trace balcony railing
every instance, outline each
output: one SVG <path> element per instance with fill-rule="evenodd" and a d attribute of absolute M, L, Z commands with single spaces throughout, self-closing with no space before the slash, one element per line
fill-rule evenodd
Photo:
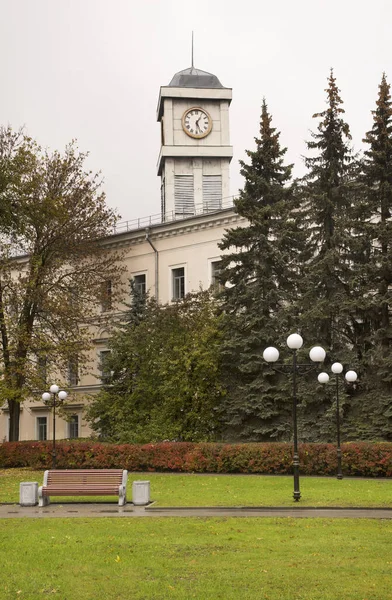
<path fill-rule="evenodd" d="M 167 212 L 163 215 L 161 213 L 135 219 L 118 222 L 113 229 L 114 234 L 137 230 L 155 225 L 172 222 L 205 214 L 212 214 L 228 208 L 232 208 L 234 204 L 234 195 L 226 198 L 222 199 L 221 205 L 217 207 L 215 202 L 209 206 L 208 203 L 200 205 L 195 205 L 194 209 L 191 213 L 189 210 L 183 211 L 171 211 Z"/>

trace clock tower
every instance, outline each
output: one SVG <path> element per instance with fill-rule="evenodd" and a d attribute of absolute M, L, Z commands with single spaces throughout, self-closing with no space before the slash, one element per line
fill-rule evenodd
<path fill-rule="evenodd" d="M 161 178 L 161 212 L 163 221 L 219 210 L 223 205 L 224 200 L 230 196 L 229 175 L 229 167 L 233 153 L 229 137 L 229 107 L 232 97 L 232 90 L 223 86 L 216 76 L 196 68 L 192 66 L 175 74 L 168 86 L 161 86 L 157 110 L 157 119 L 161 125 L 161 147 L 158 162 L 158 174 Z"/>

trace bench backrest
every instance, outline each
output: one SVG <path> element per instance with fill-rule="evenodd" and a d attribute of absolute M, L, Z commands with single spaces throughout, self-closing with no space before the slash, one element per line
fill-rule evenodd
<path fill-rule="evenodd" d="M 93 469 L 81 470 L 51 470 L 45 471 L 44 480 L 44 486 L 51 485 L 68 484 L 75 485 L 109 483 L 115 485 L 125 484 L 126 482 L 127 471 L 119 469 Z"/>

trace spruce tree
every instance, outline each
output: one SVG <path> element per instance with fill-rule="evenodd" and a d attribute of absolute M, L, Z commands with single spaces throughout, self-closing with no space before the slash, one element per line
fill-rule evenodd
<path fill-rule="evenodd" d="M 120 328 L 126 331 L 129 327 L 136 326 L 142 322 L 145 316 L 147 304 L 149 299 L 148 292 L 143 292 L 140 288 L 135 285 L 135 281 L 132 277 L 130 281 L 131 303 L 124 303 L 127 309 L 121 317 L 120 322 Z"/>
<path fill-rule="evenodd" d="M 287 377 L 280 380 L 262 358 L 263 349 L 272 344 L 285 345 L 287 334 L 292 333 L 293 324 L 286 309 L 295 294 L 297 284 L 295 267 L 296 255 L 301 244 L 295 222 L 295 198 L 291 183 L 292 165 L 284 164 L 284 156 L 287 149 L 281 147 L 279 139 L 280 135 L 272 125 L 272 118 L 263 99 L 259 137 L 255 138 L 256 149 L 247 151 L 250 164 L 240 161 L 241 173 L 245 179 L 245 185 L 235 202 L 236 212 L 247 220 L 247 226 L 227 230 L 219 248 L 229 253 L 222 255 L 222 282 L 226 283 L 222 296 L 223 307 L 226 317 L 226 327 L 223 351 L 225 370 L 229 391 L 223 410 L 223 418 L 227 428 L 225 436 L 249 440 L 288 439 L 291 428 L 291 408 Z"/>
<path fill-rule="evenodd" d="M 372 418 L 375 428 L 383 437 L 392 435 L 392 405 L 390 401 L 390 394 L 392 387 L 392 326 L 391 322 L 392 248 L 392 109 L 390 87 L 384 73 L 379 88 L 376 109 L 372 111 L 373 119 L 372 129 L 367 132 L 363 141 L 368 147 L 364 153 L 363 168 L 363 177 L 366 187 L 366 203 L 359 229 L 369 242 L 369 251 L 362 304 L 367 315 L 367 320 L 370 324 L 367 348 L 364 358 L 365 368 L 365 383 L 368 390 L 367 399 L 374 408 Z"/>
<path fill-rule="evenodd" d="M 297 304 L 301 317 L 301 330 L 308 344 L 321 344 L 327 352 L 326 369 L 333 362 L 338 361 L 348 366 L 357 368 L 362 322 L 358 317 L 358 311 L 364 256 L 361 236 L 356 237 L 353 232 L 361 198 L 361 190 L 358 184 L 358 162 L 352 152 L 349 126 L 344 119 L 343 104 L 332 68 L 326 89 L 327 105 L 325 110 L 312 116 L 320 121 L 307 146 L 312 154 L 304 159 L 308 172 L 302 181 L 302 203 L 301 210 L 303 230 L 307 239 L 302 255 L 301 266 L 302 270 L 301 289 Z M 331 387 L 317 389 L 314 373 L 308 380 L 309 384 L 304 396 L 305 401 L 300 418 L 303 439 L 332 441 L 336 433 L 335 416 L 333 403 L 334 393 Z M 344 407 L 347 399 L 345 395 L 340 401 Z"/>
<path fill-rule="evenodd" d="M 307 235 L 307 242 L 303 255 L 304 274 L 301 300 L 303 315 L 303 323 L 313 340 L 320 343 L 329 349 L 339 352 L 347 343 L 343 339 L 347 333 L 344 314 L 340 319 L 340 313 L 346 304 L 348 273 L 350 266 L 351 242 L 348 221 L 355 193 L 355 162 L 350 145 L 351 139 L 349 127 L 343 118 L 344 111 L 335 78 L 331 69 L 327 90 L 327 107 L 324 111 L 314 114 L 313 118 L 321 119 L 316 132 L 311 134 L 313 139 L 307 143 L 307 147 L 315 154 L 304 159 L 308 172 L 303 180 L 302 219 L 303 228 Z"/>
<path fill-rule="evenodd" d="M 392 284 L 392 224 L 391 220 L 392 212 L 392 109 L 390 87 L 384 73 L 380 84 L 376 110 L 372 111 L 373 117 L 373 126 L 363 140 L 370 147 L 364 152 L 363 170 L 367 191 L 368 222 L 366 227 L 367 235 L 371 242 L 371 248 L 368 283 L 371 290 L 377 294 L 372 296 L 373 315 L 373 324 L 375 331 L 376 341 L 380 346 L 382 358 L 387 360 L 390 353 L 392 332 L 391 327 L 391 300 L 389 289 Z M 391 361 L 385 375 L 388 382 L 392 382 Z"/>

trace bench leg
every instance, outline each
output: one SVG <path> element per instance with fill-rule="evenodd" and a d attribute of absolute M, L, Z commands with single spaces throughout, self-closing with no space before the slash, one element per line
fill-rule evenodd
<path fill-rule="evenodd" d="M 38 490 L 38 493 L 39 507 L 43 507 L 49 505 L 50 503 L 50 497 L 44 496 L 42 494 L 42 490 L 40 487 Z"/>
<path fill-rule="evenodd" d="M 126 488 L 122 486 L 120 486 L 119 493 L 119 498 L 118 505 L 120 506 L 124 506 L 126 503 Z"/>

